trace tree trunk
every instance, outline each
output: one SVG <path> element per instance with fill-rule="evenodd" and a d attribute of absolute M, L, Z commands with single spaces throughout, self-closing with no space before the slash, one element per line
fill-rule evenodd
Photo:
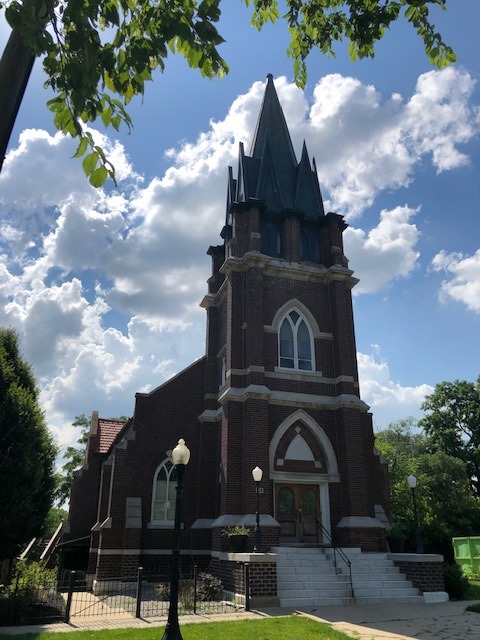
<path fill-rule="evenodd" d="M 0 172 L 2 167 L 11 134 L 32 69 L 35 57 L 29 49 L 24 44 L 18 32 L 12 31 L 0 61 Z"/>

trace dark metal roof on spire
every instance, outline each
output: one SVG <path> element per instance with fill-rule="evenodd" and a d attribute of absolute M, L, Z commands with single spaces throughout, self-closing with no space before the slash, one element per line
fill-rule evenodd
<path fill-rule="evenodd" d="M 250 157 L 262 157 L 263 150 L 268 137 L 271 147 L 272 153 L 282 159 L 287 164 L 296 166 L 296 158 L 285 118 L 274 86 L 272 74 L 268 74 L 266 88 L 250 152 Z"/>
<path fill-rule="evenodd" d="M 230 187 L 235 183 L 236 193 L 229 192 L 227 207 L 234 202 L 247 202 L 252 199 L 263 202 L 267 211 L 273 214 L 281 214 L 288 210 L 297 210 L 304 213 L 306 219 L 315 220 L 324 215 L 323 204 L 316 169 L 311 167 L 305 143 L 302 154 L 301 163 L 297 162 L 290 135 L 273 81 L 273 76 L 268 74 L 265 92 L 249 156 L 244 155 L 243 145 L 240 145 L 238 176 L 236 181 L 230 180 Z"/>

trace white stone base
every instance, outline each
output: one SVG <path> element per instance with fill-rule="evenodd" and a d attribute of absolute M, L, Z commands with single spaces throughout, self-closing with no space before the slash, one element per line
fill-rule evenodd
<path fill-rule="evenodd" d="M 444 592 L 424 592 L 423 595 L 425 603 L 440 603 L 449 601 L 448 593 Z"/>

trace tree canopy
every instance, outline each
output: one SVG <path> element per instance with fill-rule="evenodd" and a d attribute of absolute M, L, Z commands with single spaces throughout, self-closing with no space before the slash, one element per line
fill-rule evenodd
<path fill-rule="evenodd" d="M 429 439 L 431 451 L 439 450 L 460 459 L 465 463 L 472 492 L 476 497 L 480 497 L 480 376 L 476 382 L 461 381 L 457 380 L 453 382 L 442 382 L 436 385 L 434 392 L 426 397 L 421 409 L 428 413 L 419 421 L 419 426 L 423 428 Z"/>
<path fill-rule="evenodd" d="M 17 335 L 12 329 L 0 329 L 0 501 L 2 512 L 2 525 L 0 529 L 0 559 L 8 559 L 14 557 L 25 543 L 42 533 L 53 500 L 55 484 L 54 467 L 56 447 L 46 425 L 44 416 L 38 402 L 38 391 L 32 371 L 28 363 L 20 355 Z"/>
<path fill-rule="evenodd" d="M 392 503 L 391 519 L 395 529 L 403 532 L 407 539 L 408 549 L 414 550 L 414 525 L 412 495 L 407 483 L 407 476 L 411 474 L 417 477 L 416 493 L 419 519 L 427 551 L 443 553 L 447 559 L 453 560 L 451 537 L 477 535 L 480 530 L 479 464 L 480 418 L 480 378 L 475 382 L 460 381 L 439 383 L 432 394 L 426 396 L 422 408 L 426 413 L 418 423 L 412 418 L 393 423 L 377 434 L 375 445 L 388 464 Z"/>
<path fill-rule="evenodd" d="M 13 33 L 0 64 L 0 89 L 8 106 L 8 112 L 2 113 L 0 100 L 0 121 L 12 126 L 31 68 L 30 56 L 42 56 L 47 79 L 45 84 L 54 91 L 55 97 L 48 101 L 57 129 L 79 140 L 76 156 L 83 157 L 83 167 L 92 185 L 100 187 L 109 176 L 114 179 L 114 168 L 85 126 L 100 118 L 105 126 L 112 126 L 118 130 L 122 123 L 131 129 L 132 123 L 125 107 L 135 95 L 142 95 L 155 70 L 163 71 L 169 53 L 183 55 L 190 66 L 209 78 L 225 74 L 230 68 L 217 49 L 224 40 L 217 28 L 221 13 L 221 0 L 0 0 Z M 447 0 L 285 0 L 242 0 L 252 11 L 251 24 L 260 30 L 267 22 L 285 21 L 291 38 L 287 53 L 292 58 L 295 81 L 303 88 L 307 77 L 307 56 L 316 47 L 328 56 L 335 55 L 335 45 L 342 40 L 348 40 L 351 59 L 374 57 L 376 44 L 393 22 L 403 19 L 413 27 L 423 42 L 427 56 L 434 65 L 440 68 L 455 60 L 455 53 L 444 41 L 430 20 L 429 9 L 436 8 L 445 9 Z M 1 131 L 1 164 L 10 132 Z M 21 46 L 28 54 L 20 66 Z M 286 3 L 286 14 L 279 13 Z"/>
<path fill-rule="evenodd" d="M 88 440 L 90 423 L 90 419 L 84 414 L 79 415 L 81 416 L 76 416 L 72 424 L 75 427 L 81 427 L 81 432 L 77 442 L 80 447 L 68 446 L 63 456 L 66 461 L 62 467 L 63 473 L 57 473 L 57 484 L 55 494 L 56 501 L 60 505 L 64 504 L 69 498 L 74 472 L 80 468 L 85 463 L 85 451 Z"/>

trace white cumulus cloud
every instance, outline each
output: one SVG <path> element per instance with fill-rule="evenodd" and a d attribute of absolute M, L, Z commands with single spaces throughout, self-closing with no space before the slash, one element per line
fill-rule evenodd
<path fill-rule="evenodd" d="M 448 277 L 442 282 L 439 294 L 441 300 L 445 302 L 449 300 L 453 300 L 464 304 L 471 310 L 480 314 L 480 249 L 471 256 L 465 256 L 461 253 L 454 252 L 450 253 L 442 250 L 432 259 L 431 268 L 436 272 L 442 271 L 446 273 Z"/>
<path fill-rule="evenodd" d="M 411 219 L 418 213 L 418 209 L 412 209 L 405 205 L 397 207 L 391 211 L 381 210 L 379 224 L 368 232 L 352 227 L 347 228 L 344 235 L 345 252 L 355 270 L 355 276 L 359 278 L 360 282 L 354 289 L 355 294 L 375 292 L 383 288 L 396 278 L 407 276 L 418 267 L 417 261 L 420 254 L 415 248 L 419 238 L 419 233 L 416 225 L 411 223 Z"/>
<path fill-rule="evenodd" d="M 374 417 L 374 423 L 379 428 L 385 428 L 390 423 L 411 416 L 418 418 L 423 414 L 420 408 L 426 395 L 431 394 L 435 388 L 427 384 L 411 387 L 402 385 L 398 382 L 391 379 L 388 363 L 382 358 L 376 345 L 372 345 L 374 353 L 370 354 L 357 353 L 362 399 L 369 405 Z"/>

